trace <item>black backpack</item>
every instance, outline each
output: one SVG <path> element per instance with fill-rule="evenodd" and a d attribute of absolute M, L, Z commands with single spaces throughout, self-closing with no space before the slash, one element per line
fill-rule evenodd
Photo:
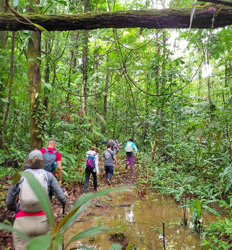
<path fill-rule="evenodd" d="M 50 150 L 46 149 L 48 148 L 43 148 L 45 149 L 44 160 L 45 165 L 44 169 L 49 172 L 53 173 L 53 166 L 56 161 L 56 156 L 57 150 L 54 151 Z"/>

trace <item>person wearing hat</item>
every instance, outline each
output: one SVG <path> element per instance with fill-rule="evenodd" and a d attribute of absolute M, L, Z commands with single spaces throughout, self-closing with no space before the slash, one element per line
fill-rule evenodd
<path fill-rule="evenodd" d="M 95 146 L 91 146 L 90 150 L 86 152 L 86 156 L 85 173 L 85 178 L 84 189 L 84 193 L 87 193 L 88 188 L 89 184 L 89 180 L 91 173 L 93 177 L 94 191 L 97 191 L 97 176 L 99 173 L 99 168 L 98 164 L 99 160 L 98 154 L 96 152 L 96 148 Z"/>
<path fill-rule="evenodd" d="M 11 211 L 16 211 L 15 220 L 12 227 L 24 233 L 29 235 L 27 236 L 34 237 L 46 234 L 49 230 L 50 227 L 45 213 L 42 210 L 38 211 L 38 209 L 42 209 L 40 207 L 34 212 L 28 212 L 29 208 L 25 209 L 26 205 L 22 203 L 22 198 L 21 199 L 21 208 L 19 202 L 17 202 L 19 196 L 19 201 L 23 194 L 21 194 L 25 191 L 26 181 L 22 176 L 20 180 L 16 185 L 11 185 L 9 189 L 6 197 L 6 201 L 7 209 Z M 67 198 L 61 188 L 56 178 L 50 173 L 44 170 L 44 161 L 43 154 L 39 150 L 35 150 L 29 153 L 27 164 L 24 166 L 24 170 L 31 172 L 35 177 L 38 172 L 40 176 L 44 176 L 44 180 L 46 184 L 47 190 L 49 192 L 51 191 L 60 202 L 64 204 Z M 23 250 L 27 249 L 28 241 L 20 238 L 13 232 L 13 239 L 14 245 L 16 250 Z M 28 195 L 23 196 L 25 197 Z"/>

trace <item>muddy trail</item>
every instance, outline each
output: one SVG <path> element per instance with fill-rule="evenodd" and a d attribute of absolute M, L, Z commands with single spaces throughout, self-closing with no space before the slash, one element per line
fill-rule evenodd
<path fill-rule="evenodd" d="M 194 232 L 193 224 L 191 224 L 191 215 L 190 211 L 187 212 L 188 226 L 183 226 L 183 207 L 170 197 L 156 193 L 155 190 L 149 190 L 146 185 L 146 176 L 144 176 L 143 165 L 135 164 L 134 172 L 130 173 L 129 169 L 125 169 L 125 159 L 118 159 L 118 164 L 114 170 L 111 187 L 106 183 L 103 166 L 100 167 L 100 173 L 98 176 L 98 191 L 116 187 L 124 187 L 131 190 L 131 192 L 113 192 L 105 196 L 94 198 L 89 206 L 81 215 L 67 232 L 64 238 L 66 242 L 78 233 L 95 226 L 104 226 L 111 227 L 112 231 L 92 237 L 87 237 L 68 246 L 73 249 L 87 249 L 81 247 L 84 246 L 98 250 L 109 250 L 113 243 L 119 243 L 124 250 L 130 242 L 132 245 L 131 249 L 145 250 L 174 249 L 187 250 L 191 249 L 200 250 L 200 235 Z M 67 213 L 75 202 L 83 193 L 83 183 L 65 183 L 65 188 L 69 194 L 65 211 Z M 10 181 L 7 177 L 0 182 L 3 195 L 1 201 L 1 222 L 9 224 L 13 222 L 14 213 L 7 211 L 4 202 L 4 196 L 8 189 Z M 0 242 L 1 249 L 9 249 L 14 250 L 11 233 L 1 231 Z M 52 208 L 55 220 L 58 222 L 63 218 L 63 209 L 61 204 L 55 199 L 52 202 Z M 217 220 L 216 216 L 208 213 L 204 212 L 203 216 L 204 220 L 202 223 L 206 224 Z M 90 180 L 88 192 L 94 192 L 92 178 Z"/>
<path fill-rule="evenodd" d="M 104 170 L 103 166 L 100 167 L 100 173 L 98 176 L 98 191 L 105 190 L 103 189 L 109 188 L 126 186 L 130 188 L 134 186 L 139 176 L 139 171 L 135 168 L 132 174 L 129 169 L 125 169 L 125 160 L 118 159 L 118 165 L 115 167 L 113 176 L 111 186 L 108 185 L 105 179 Z M 11 182 L 12 178 L 7 176 L 0 181 L 1 196 L 0 199 L 1 203 L 0 216 L 0 222 L 9 224 L 9 225 L 13 224 L 15 212 L 11 212 L 6 209 L 5 201 L 5 197 Z M 83 193 L 83 183 L 64 183 L 64 186 L 69 195 L 66 204 L 65 212 L 66 214 L 75 202 Z M 2 231 L 0 229 L 0 250 L 13 250 L 15 249 L 12 243 L 12 234 L 8 232 Z M 62 219 L 63 215 L 63 209 L 61 204 L 55 199 L 51 202 L 53 214 L 56 222 L 58 222 Z M 92 177 L 91 175 L 89 185 L 88 192 L 94 192 L 93 185 Z M 79 169 L 80 173 L 82 172 L 82 169 Z"/>

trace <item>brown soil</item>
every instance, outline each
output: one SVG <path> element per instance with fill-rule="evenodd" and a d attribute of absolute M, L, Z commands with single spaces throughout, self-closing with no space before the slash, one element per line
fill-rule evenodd
<path fill-rule="evenodd" d="M 119 162 L 119 168 L 117 166 L 112 179 L 112 183 L 111 187 L 130 186 L 134 186 L 139 176 L 139 172 L 135 169 L 133 173 L 130 173 L 129 169 L 125 169 L 124 161 Z M 0 186 L 2 194 L 0 198 L 1 203 L 0 204 L 0 223 L 6 223 L 12 226 L 14 219 L 14 213 L 7 210 L 5 203 L 5 196 L 9 187 L 11 181 L 9 177 L 5 177 L 4 179 L 0 181 Z M 74 203 L 83 193 L 83 183 L 65 183 L 64 185 L 69 195 L 66 204 L 65 212 L 67 212 Z M 0 230 L 0 250 L 14 250 L 14 247 L 12 243 L 12 234 L 8 232 Z M 63 209 L 61 204 L 55 198 L 52 202 L 52 208 L 54 216 L 56 221 L 59 221 L 63 216 Z M 105 181 L 105 177 L 103 171 L 98 176 L 98 191 L 103 190 L 110 187 Z M 93 187 L 92 179 L 90 179 L 89 188 L 88 192 L 94 192 Z"/>

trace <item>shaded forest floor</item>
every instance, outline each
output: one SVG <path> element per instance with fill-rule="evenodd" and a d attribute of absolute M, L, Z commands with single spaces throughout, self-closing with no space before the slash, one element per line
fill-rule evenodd
<path fill-rule="evenodd" d="M 106 183 L 104 171 L 104 167 L 100 165 L 100 173 L 98 176 L 98 192 L 107 188 L 120 187 L 124 186 L 131 187 L 135 185 L 139 177 L 139 172 L 137 168 L 136 163 L 132 174 L 129 169 L 130 168 L 125 169 L 125 159 L 118 159 L 118 164 L 115 168 L 111 186 Z M 68 183 L 64 186 L 69 195 L 66 204 L 65 212 L 68 212 L 71 207 L 75 202 L 83 193 L 83 183 Z M 6 209 L 5 201 L 4 197 L 1 201 L 0 218 L 0 222 L 9 224 L 9 225 L 13 224 L 14 218 L 14 212 L 11 212 Z M 0 250 L 14 250 L 12 242 L 12 233 L 0 231 L 1 235 L 0 236 Z M 54 217 L 57 222 L 63 217 L 63 209 L 61 205 L 57 199 L 53 199 L 52 204 L 52 209 Z M 0 182 L 2 192 L 6 194 L 9 187 L 12 177 L 7 176 L 2 180 Z M 88 187 L 88 192 L 94 192 L 92 178 L 90 178 L 89 189 Z"/>

